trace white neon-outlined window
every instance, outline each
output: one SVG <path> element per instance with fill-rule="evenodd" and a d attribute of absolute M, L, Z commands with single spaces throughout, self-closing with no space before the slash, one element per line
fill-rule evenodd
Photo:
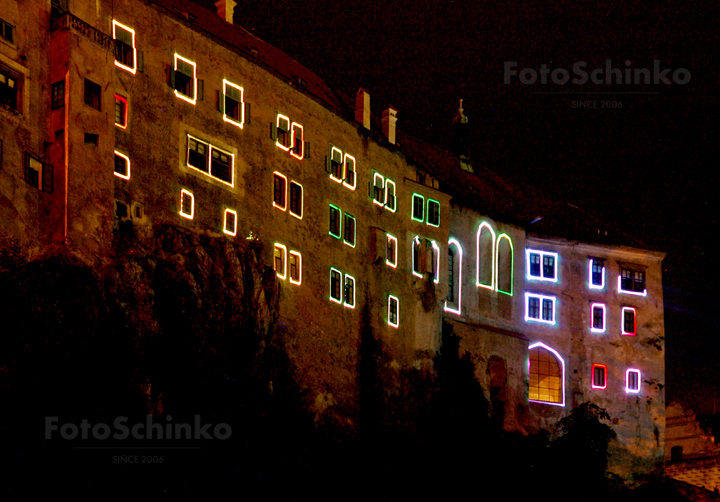
<path fill-rule="evenodd" d="M 605 304 L 597 303 L 593 303 L 591 306 L 591 332 L 598 333 L 604 333 L 606 329 L 606 308 Z"/>
<path fill-rule="evenodd" d="M 394 182 L 389 179 L 385 179 L 385 208 L 395 213 L 397 207 L 396 192 L 396 186 Z"/>
<path fill-rule="evenodd" d="M 273 206 L 283 211 L 285 211 L 287 207 L 287 177 L 277 171 L 273 173 Z"/>
<path fill-rule="evenodd" d="M 557 271 L 558 253 L 530 249 L 526 249 L 527 279 L 544 281 L 557 282 Z"/>
<path fill-rule="evenodd" d="M 301 285 L 302 279 L 302 257 L 300 253 L 296 251 L 289 251 L 289 282 L 296 285 Z"/>
<path fill-rule="evenodd" d="M 210 177 L 230 186 L 234 186 L 234 155 L 215 146 L 206 141 L 201 140 L 190 135 L 187 135 L 188 141 L 186 166 L 190 168 L 201 172 Z"/>
<path fill-rule="evenodd" d="M 641 296 L 646 296 L 647 293 L 645 279 L 645 272 L 643 271 L 622 268 L 620 274 L 618 277 L 618 291 L 622 293 L 631 294 Z"/>
<path fill-rule="evenodd" d="M 137 51 L 135 45 L 135 30 L 114 20 L 112 21 L 113 37 L 115 41 L 115 64 L 116 66 L 129 72 L 135 75 L 137 68 Z"/>
<path fill-rule="evenodd" d="M 337 303 L 342 303 L 343 300 L 342 295 L 342 273 L 338 270 L 334 268 L 330 268 L 330 300 Z"/>
<path fill-rule="evenodd" d="M 114 165 L 114 175 L 120 178 L 125 180 L 129 180 L 131 172 L 130 169 L 131 165 L 130 160 L 128 156 L 117 151 L 114 151 L 115 156 Z"/>
<path fill-rule="evenodd" d="M 329 206 L 329 234 L 337 239 L 341 239 L 341 230 L 342 226 L 341 217 L 342 213 L 340 208 L 331 204 Z"/>
<path fill-rule="evenodd" d="M 224 121 L 243 129 L 245 120 L 244 111 L 244 98 L 243 100 L 244 88 L 223 78 L 223 95 L 221 98 L 221 102 Z"/>
<path fill-rule="evenodd" d="M 591 289 L 604 289 L 605 285 L 605 269 L 604 260 L 594 258 L 590 258 L 588 265 L 588 287 Z"/>
<path fill-rule="evenodd" d="M 185 58 L 176 53 L 174 56 L 173 86 L 176 97 L 195 105 L 197 98 L 197 87 L 196 64 L 195 62 Z"/>
<path fill-rule="evenodd" d="M 626 393 L 639 393 L 640 389 L 640 382 L 641 374 L 638 369 L 626 369 Z"/>
<path fill-rule="evenodd" d="M 411 219 L 415 221 L 424 222 L 425 220 L 424 210 L 425 204 L 425 200 L 423 196 L 419 194 L 413 193 L 412 198 Z"/>
<path fill-rule="evenodd" d="M 497 292 L 512 296 L 513 292 L 514 266 L 514 251 L 512 241 L 508 235 L 504 233 L 499 235 L 496 242 L 495 259 L 495 268 L 494 272 L 495 280 L 495 289 Z"/>
<path fill-rule="evenodd" d="M 127 129 L 128 107 L 127 99 L 120 95 L 115 94 L 115 125 L 122 129 Z"/>
<path fill-rule="evenodd" d="M 330 156 L 327 158 L 328 164 L 327 168 L 329 172 L 331 179 L 336 182 L 342 183 L 344 179 L 344 173 L 343 152 L 338 148 L 332 145 Z"/>
<path fill-rule="evenodd" d="M 344 279 L 343 298 L 343 306 L 350 308 L 355 308 L 355 278 L 345 273 Z"/>
<path fill-rule="evenodd" d="M 476 267 L 476 286 L 482 287 L 488 289 L 494 289 L 495 277 L 494 278 L 495 262 L 495 233 L 491 226 L 486 222 L 482 222 L 478 228 L 476 238 L 476 250 L 477 254 Z"/>
<path fill-rule="evenodd" d="M 286 151 L 289 151 L 292 145 L 292 141 L 290 129 L 290 125 L 291 123 L 289 117 L 283 115 L 278 113 L 276 120 L 276 135 L 277 133 L 276 146 L 277 146 Z"/>
<path fill-rule="evenodd" d="M 435 241 L 431 241 L 431 250 L 430 254 L 431 260 L 430 259 L 431 268 L 430 266 L 433 276 L 433 282 L 437 285 L 439 282 L 440 266 L 440 249 Z"/>
<path fill-rule="evenodd" d="M 636 309 L 631 307 L 622 307 L 621 323 L 621 334 L 624 335 L 632 336 L 636 335 L 637 331 L 637 322 Z"/>
<path fill-rule="evenodd" d="M 460 315 L 461 311 L 462 277 L 462 247 L 457 239 L 451 238 L 448 242 L 448 297 L 445 302 L 444 311 Z"/>
<path fill-rule="evenodd" d="M 396 269 L 397 265 L 398 245 L 397 238 L 390 234 L 386 234 L 387 239 L 386 242 L 386 265 Z"/>
<path fill-rule="evenodd" d="M 287 247 L 284 245 L 275 242 L 274 247 L 274 256 L 273 267 L 277 275 L 280 279 L 285 280 L 287 276 Z"/>
<path fill-rule="evenodd" d="M 592 379 L 591 384 L 592 388 L 599 389 L 605 389 L 607 386 L 607 366 L 602 364 L 593 364 L 592 369 Z"/>
<path fill-rule="evenodd" d="M 525 306 L 525 320 L 528 321 L 538 322 L 555 325 L 555 308 L 556 298 L 552 296 L 548 296 L 530 293 L 525 292 Z"/>
<path fill-rule="evenodd" d="M 544 344 L 538 342 L 529 346 L 529 373 L 530 377 L 529 394 L 529 401 L 557 406 L 564 406 L 564 361 L 557 351 Z"/>
<path fill-rule="evenodd" d="M 421 242 L 419 236 L 414 236 L 412 243 L 411 255 L 412 263 L 412 273 L 416 276 L 422 278 L 421 257 Z"/>
<path fill-rule="evenodd" d="M 223 231 L 224 233 L 232 236 L 236 236 L 237 232 L 237 212 L 231 209 L 226 208 L 224 214 L 224 220 Z"/>
<path fill-rule="evenodd" d="M 292 146 L 291 144 L 290 155 L 301 161 L 304 157 L 304 151 L 305 147 L 304 138 L 304 131 L 303 126 L 297 123 L 293 122 L 291 126 Z"/>
<path fill-rule="evenodd" d="M 194 219 L 194 198 L 193 194 L 189 191 L 185 189 L 181 189 L 180 197 L 179 210 L 179 214 L 183 217 L 189 219 Z"/>
<path fill-rule="evenodd" d="M 348 213 L 344 213 L 344 238 L 343 236 L 344 243 L 352 247 L 355 247 L 356 237 L 356 221 L 354 217 Z"/>
<path fill-rule="evenodd" d="M 346 153 L 344 156 L 344 176 L 343 185 L 352 190 L 355 190 L 356 186 L 356 159 L 352 156 Z"/>
<path fill-rule="evenodd" d="M 303 198 L 304 194 L 302 185 L 294 181 L 291 181 L 290 186 L 290 214 L 298 219 L 302 219 L 303 215 Z"/>
<path fill-rule="evenodd" d="M 391 327 L 398 328 L 399 326 L 399 299 L 392 295 L 388 295 L 388 323 Z"/>
<path fill-rule="evenodd" d="M 384 206 L 384 177 L 378 173 L 374 173 L 373 178 L 373 182 L 371 188 L 371 196 L 375 204 L 382 206 Z"/>

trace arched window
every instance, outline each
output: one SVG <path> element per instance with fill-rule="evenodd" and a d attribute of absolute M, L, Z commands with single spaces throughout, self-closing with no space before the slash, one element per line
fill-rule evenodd
<path fill-rule="evenodd" d="M 530 401 L 560 406 L 564 406 L 564 361 L 555 350 L 539 342 L 529 346 L 529 371 L 530 375 L 529 396 Z"/>
<path fill-rule="evenodd" d="M 452 237 L 448 242 L 448 296 L 445 305 L 445 311 L 457 314 L 461 314 L 462 260 L 462 248 L 459 242 Z"/>
<path fill-rule="evenodd" d="M 421 259 L 421 242 L 419 237 L 415 236 L 412 243 L 412 271 L 413 275 L 423 278 Z"/>
<path fill-rule="evenodd" d="M 476 285 L 490 289 L 494 289 L 494 264 L 495 258 L 494 254 L 495 250 L 495 233 L 487 222 L 482 222 L 478 228 L 477 237 L 477 268 Z"/>
<path fill-rule="evenodd" d="M 501 234 L 498 238 L 497 242 L 496 261 L 496 270 L 495 275 L 497 278 L 496 291 L 512 296 L 513 292 L 513 271 L 514 265 L 513 246 L 510 237 L 506 234 Z"/>

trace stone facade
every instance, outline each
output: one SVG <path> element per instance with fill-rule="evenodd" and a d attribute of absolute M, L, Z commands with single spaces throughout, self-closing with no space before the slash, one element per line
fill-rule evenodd
<path fill-rule="evenodd" d="M 371 117 L 369 95 L 360 90 L 356 109 L 342 101 L 316 76 L 287 56 L 225 19 L 230 2 L 219 2 L 220 16 L 190 3 L 169 0 L 104 2 L 26 0 L 0 0 L 0 19 L 14 27 L 12 41 L 0 38 L 0 69 L 18 82 L 16 103 L 5 100 L 1 107 L 0 219 L 3 231 L 17 238 L 31 257 L 56 252 L 76 254 L 90 263 L 112 259 L 114 241 L 126 234 L 147 240 L 160 225 L 175 225 L 202 234 L 262 242 L 268 266 L 275 266 L 281 288 L 280 315 L 287 330 L 285 345 L 296 377 L 318 421 L 352 430 L 359 418 L 359 349 L 367 332 L 383 345 L 384 382 L 390 390 L 407 368 L 432 373 L 433 361 L 441 349 L 443 328 L 460 337 L 460 354 L 469 354 L 493 415 L 506 429 L 527 432 L 551 426 L 577 404 L 588 399 L 608 409 L 619 437 L 615 450 L 617 462 L 644 472 L 664 456 L 664 337 L 660 253 L 610 242 L 584 242 L 582 234 L 536 225 L 536 205 L 500 199 L 494 186 L 516 196 L 515 188 L 479 167 L 395 131 L 396 110 L 387 108 L 381 121 Z M 529 360 L 532 349 L 560 365 L 560 403 L 528 398 L 535 378 Z M 532 269 L 528 250 L 554 258 L 551 280 Z M 621 292 L 622 270 L 638 274 L 638 291 Z M 592 260 L 602 265 L 602 286 L 590 287 Z M 593 308 L 603 304 L 602 328 L 593 333 Z M 602 385 L 593 386 L 594 365 L 603 366 Z"/>

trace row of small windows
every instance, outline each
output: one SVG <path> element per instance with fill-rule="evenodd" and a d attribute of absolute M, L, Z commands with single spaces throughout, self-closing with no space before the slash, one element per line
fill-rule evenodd
<path fill-rule="evenodd" d="M 621 335 L 637 335 L 637 312 L 635 308 L 631 307 L 622 307 L 621 314 Z M 591 331 L 597 333 L 602 333 L 606 331 L 606 305 L 596 303 L 591 305 L 592 313 L 592 322 Z"/>
<path fill-rule="evenodd" d="M 179 215 L 187 219 L 194 219 L 194 195 L 188 189 L 181 189 L 179 204 Z M 223 232 L 228 235 L 233 236 L 237 236 L 237 227 L 238 221 L 237 212 L 227 207 L 224 211 Z"/>
<path fill-rule="evenodd" d="M 526 300 L 525 317 L 525 321 L 532 321 L 550 324 L 555 324 L 556 320 L 555 314 L 556 310 L 556 297 L 526 292 L 525 295 Z M 636 335 L 637 331 L 636 309 L 632 307 L 622 307 L 621 316 L 621 335 Z M 603 333 L 606 329 L 606 305 L 596 303 L 591 305 L 591 331 L 597 333 Z"/>

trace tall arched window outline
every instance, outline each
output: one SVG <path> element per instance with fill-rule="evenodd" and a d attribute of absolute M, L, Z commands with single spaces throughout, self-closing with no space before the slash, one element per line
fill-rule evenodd
<path fill-rule="evenodd" d="M 457 277 L 457 282 L 453 281 L 457 286 L 457 300 L 449 305 L 446 299 L 444 309 L 447 312 L 453 313 L 459 315 L 461 314 L 462 282 L 462 247 L 457 239 L 450 238 L 448 242 L 448 247 L 449 249 L 454 246 L 456 250 L 457 262 L 456 268 L 458 272 Z M 453 308 L 455 303 L 458 309 Z"/>
<path fill-rule="evenodd" d="M 413 239 L 411 249 L 412 255 L 411 257 L 412 261 L 411 265 L 412 269 L 412 274 L 416 276 L 422 278 L 423 278 L 420 251 L 421 253 L 421 242 L 419 236 L 415 236 Z"/>
<path fill-rule="evenodd" d="M 495 276 L 494 272 L 495 252 L 495 245 L 496 239 L 495 232 L 489 224 L 483 221 L 478 228 L 476 239 L 476 286 L 483 287 L 491 290 L 495 289 Z M 489 263 L 491 268 L 490 275 L 491 275 L 489 283 L 482 283 L 480 277 L 482 267 L 481 264 L 481 248 L 480 241 L 483 228 L 486 228 L 490 233 L 491 238 L 490 251 L 491 254 L 490 259 L 487 263 Z"/>
<path fill-rule="evenodd" d="M 496 244 L 495 259 L 495 268 L 494 275 L 496 284 L 495 285 L 495 289 L 497 292 L 506 294 L 512 297 L 513 293 L 514 269 L 514 247 L 511 238 L 505 233 L 498 235 Z M 509 270 L 503 272 L 509 273 L 509 291 L 502 290 L 500 284 L 501 284 L 500 275 L 501 271 L 500 266 L 500 260 L 501 256 L 500 249 L 501 240 L 507 240 L 510 247 L 510 265 Z"/>
<path fill-rule="evenodd" d="M 560 387 L 561 395 L 560 394 L 561 402 L 553 402 L 529 399 L 530 402 L 536 402 L 538 403 L 565 407 L 564 384 L 565 367 L 563 359 L 557 351 L 546 345 L 540 342 L 536 342 L 528 347 L 529 351 L 536 348 L 541 348 L 551 353 L 560 363 L 561 383 Z M 530 373 L 531 369 L 530 360 L 530 356 L 528 359 L 528 372 Z"/>
<path fill-rule="evenodd" d="M 433 281 L 435 284 L 439 284 L 440 260 L 440 249 L 437 243 L 433 239 L 431 242 L 433 260 L 432 261 L 433 271 L 432 269 L 433 277 Z"/>

